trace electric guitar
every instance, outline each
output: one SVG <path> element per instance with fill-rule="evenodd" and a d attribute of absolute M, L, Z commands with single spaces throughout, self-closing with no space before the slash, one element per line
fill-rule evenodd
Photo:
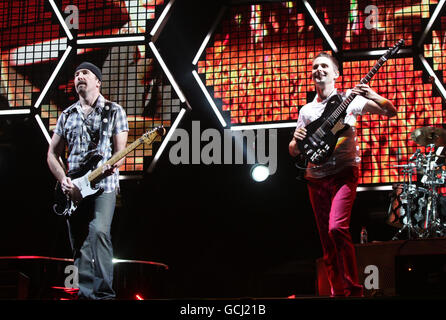
<path fill-rule="evenodd" d="M 307 133 L 306 137 L 298 142 L 298 147 L 304 157 L 310 162 L 317 165 L 324 163 L 330 156 L 333 152 L 340 134 L 350 126 L 344 123 L 344 119 L 346 114 L 346 109 L 357 95 L 351 92 L 344 101 L 340 95 L 332 96 L 329 100 L 321 117 L 306 126 Z M 368 73 L 360 82 L 362 84 L 367 84 L 376 73 L 380 67 L 404 45 L 404 40 L 402 38 L 382 56 Z"/>
<path fill-rule="evenodd" d="M 96 168 L 97 164 L 103 159 L 102 155 L 96 153 L 92 155 L 76 170 L 67 175 L 72 179 L 72 182 L 79 190 L 81 200 L 74 200 L 64 193 L 59 182 L 56 183 L 55 192 L 55 202 L 53 206 L 54 212 L 59 215 L 71 216 L 78 207 L 82 200 L 93 195 L 102 193 L 103 189 L 95 186 L 97 183 L 104 178 L 103 171 L 104 166 L 108 165 L 112 166 L 140 145 L 144 143 L 149 145 L 159 136 L 163 136 L 166 132 L 165 127 L 161 126 L 147 132 L 124 149 L 114 155 L 102 165 Z"/>

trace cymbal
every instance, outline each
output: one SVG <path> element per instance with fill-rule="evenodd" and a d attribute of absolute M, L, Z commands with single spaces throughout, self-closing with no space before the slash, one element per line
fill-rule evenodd
<path fill-rule="evenodd" d="M 414 130 L 411 134 L 411 139 L 419 145 L 423 146 L 427 146 L 433 144 L 436 146 L 444 146 L 446 143 L 446 130 L 442 128 L 432 127 L 422 127 Z"/>

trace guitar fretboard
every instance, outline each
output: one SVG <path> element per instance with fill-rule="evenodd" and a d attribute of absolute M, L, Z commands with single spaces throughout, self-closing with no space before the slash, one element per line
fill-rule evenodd
<path fill-rule="evenodd" d="M 148 137 L 144 135 L 139 138 L 133 142 L 124 149 L 116 153 L 108 160 L 102 165 L 89 174 L 88 179 L 90 182 L 95 180 L 100 177 L 103 173 L 103 168 L 106 164 L 112 166 L 140 145 L 144 143 L 151 144 L 158 135 L 157 129 L 147 133 Z"/>
<path fill-rule="evenodd" d="M 330 125 L 334 125 L 334 124 L 345 111 L 349 105 L 357 95 L 357 94 L 353 93 L 350 93 L 346 99 L 340 104 L 330 116 L 327 120 L 327 121 Z M 368 72 L 366 76 L 361 79 L 360 83 L 363 84 L 367 84 L 387 60 L 383 55 L 375 64 L 373 68 Z"/>

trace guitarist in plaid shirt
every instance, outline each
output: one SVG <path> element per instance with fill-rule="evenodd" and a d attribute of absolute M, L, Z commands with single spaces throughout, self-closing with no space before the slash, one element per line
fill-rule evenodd
<path fill-rule="evenodd" d="M 102 77 L 101 70 L 93 64 L 88 62 L 83 62 L 76 68 L 74 76 L 75 89 L 79 96 L 79 100 L 63 111 L 59 118 L 48 150 L 47 159 L 50 170 L 61 185 L 62 190 L 74 201 L 80 201 L 81 197 L 77 186 L 73 184 L 59 160 L 65 153 L 65 148 L 68 147 L 68 168 L 70 172 L 80 168 L 83 162 L 92 154 L 99 153 L 103 156 L 100 165 L 110 158 L 112 154 L 124 149 L 127 143 L 128 125 L 126 114 L 124 110 L 120 105 L 106 101 L 100 92 Z M 79 299 L 114 299 L 116 295 L 113 286 L 113 251 L 110 231 L 115 208 L 116 194 L 119 190 L 119 173 L 118 168 L 125 162 L 125 157 L 112 166 L 104 166 L 103 178 L 97 185 L 104 190 L 101 194 L 86 198 L 82 201 L 74 214 L 67 218 L 70 240 L 73 251 L 75 265 L 78 271 L 79 289 L 78 295 Z M 109 121 L 101 116 L 105 107 L 110 112 L 109 123 L 107 127 L 107 132 L 101 132 L 103 122 Z"/>

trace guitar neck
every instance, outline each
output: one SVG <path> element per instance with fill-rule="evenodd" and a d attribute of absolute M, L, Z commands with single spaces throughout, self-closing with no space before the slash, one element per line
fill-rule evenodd
<path fill-rule="evenodd" d="M 111 166 L 113 165 L 123 158 L 129 153 L 135 149 L 140 145 L 145 142 L 150 143 L 155 139 L 156 135 L 157 134 L 153 134 L 149 136 L 148 141 L 147 141 L 142 137 L 139 138 L 129 145 L 124 149 L 116 153 L 108 160 L 89 174 L 88 179 L 90 182 L 95 180 L 103 174 L 103 168 L 106 164 Z"/>
<path fill-rule="evenodd" d="M 331 122 L 335 122 L 345 111 L 349 105 L 357 95 L 358 94 L 352 93 L 350 93 L 346 99 L 340 104 L 332 114 L 330 117 Z M 375 64 L 373 68 L 368 72 L 366 76 L 361 79 L 360 83 L 363 84 L 367 84 L 387 60 L 383 55 Z"/>

